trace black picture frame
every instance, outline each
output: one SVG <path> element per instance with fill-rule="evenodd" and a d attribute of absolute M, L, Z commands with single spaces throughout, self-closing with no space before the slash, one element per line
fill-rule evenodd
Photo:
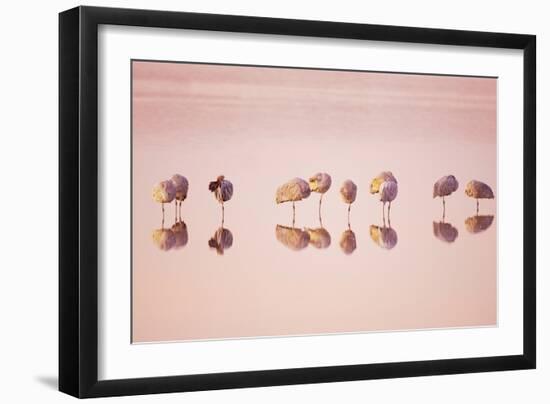
<path fill-rule="evenodd" d="M 143 10 L 87 7 L 78 7 L 60 13 L 59 22 L 59 391 L 82 398 L 282 385 L 496 371 L 536 368 L 536 53 L 536 36 L 529 35 L 404 27 L 302 20 Z M 523 50 L 523 136 L 524 154 L 523 221 L 523 354 L 519 355 L 405 362 L 188 375 L 99 381 L 98 376 L 98 75 L 98 28 L 100 24 L 152 27 L 349 39 L 518 49 Z"/>

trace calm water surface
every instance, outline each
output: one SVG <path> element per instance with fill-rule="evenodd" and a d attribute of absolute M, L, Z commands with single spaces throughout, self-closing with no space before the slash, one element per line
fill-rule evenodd
<path fill-rule="evenodd" d="M 291 70 L 134 62 L 133 207 L 133 342 L 143 342 L 313 334 L 495 325 L 497 320 L 496 201 L 481 201 L 478 215 L 475 202 L 464 194 L 465 183 L 474 178 L 490 184 L 498 198 L 496 171 L 496 80 L 491 79 Z M 333 186 L 323 198 L 321 224 L 318 215 L 319 194 L 297 203 L 294 227 L 291 204 L 275 205 L 275 189 L 284 182 L 296 176 L 307 178 L 320 170 L 332 175 Z M 189 195 L 177 222 L 174 204 L 167 205 L 163 225 L 161 207 L 151 199 L 151 186 L 177 172 L 190 179 Z M 391 170 L 399 182 L 399 195 L 392 205 L 390 220 L 382 215 L 382 205 L 368 190 L 371 179 L 383 170 Z M 234 184 L 234 198 L 226 204 L 223 227 L 220 206 L 208 190 L 208 182 L 223 173 Z M 456 175 L 461 188 L 447 200 L 444 220 L 441 200 L 432 198 L 433 182 L 447 173 Z M 348 225 L 347 205 L 342 202 L 338 190 L 345 179 L 352 179 L 358 186 L 358 198 L 352 206 Z"/>

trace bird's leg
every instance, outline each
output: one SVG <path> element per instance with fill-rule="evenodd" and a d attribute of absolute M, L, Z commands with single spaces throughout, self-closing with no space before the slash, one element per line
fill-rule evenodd
<path fill-rule="evenodd" d="M 383 212 L 383 223 L 385 227 L 385 203 L 384 201 L 382 206 L 383 206 L 382 214 Z"/>
<path fill-rule="evenodd" d="M 347 218 L 348 222 L 348 229 L 351 229 L 350 222 L 350 216 L 351 204 L 348 204 Z"/>
<path fill-rule="evenodd" d="M 443 210 L 442 221 L 445 222 L 445 218 L 446 208 L 445 198 L 443 197 L 442 196 L 443 204 Z"/>
<path fill-rule="evenodd" d="M 321 228 L 322 226 L 321 210 L 323 194 L 321 194 L 320 197 L 319 202 L 319 206 L 318 210 L 319 220 L 321 224 Z"/>
<path fill-rule="evenodd" d="M 179 201 L 175 200 L 175 223 L 177 223 L 178 219 L 178 202 Z"/>
<path fill-rule="evenodd" d="M 390 216 L 391 204 L 391 200 L 388 204 L 388 224 L 390 221 Z"/>
<path fill-rule="evenodd" d="M 161 203 L 162 209 L 162 216 L 161 229 L 164 229 L 164 221 L 165 217 L 164 212 L 165 214 L 164 208 L 164 204 L 163 202 Z"/>
<path fill-rule="evenodd" d="M 224 204 L 222 201 L 222 226 L 221 226 L 223 229 L 224 221 Z"/>
<path fill-rule="evenodd" d="M 480 214 L 479 213 L 479 199 L 476 199 L 476 215 Z"/>
<path fill-rule="evenodd" d="M 295 202 L 293 201 L 292 205 L 293 211 L 292 226 L 294 229 L 295 221 Z"/>

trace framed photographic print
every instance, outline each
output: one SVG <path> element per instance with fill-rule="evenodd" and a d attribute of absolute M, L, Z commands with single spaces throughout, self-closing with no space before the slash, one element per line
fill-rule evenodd
<path fill-rule="evenodd" d="M 535 255 L 535 121 L 535 35 L 525 35 L 175 12 L 80 7 L 60 13 L 60 334 L 59 389 L 78 398 L 523 369 L 535 368 Z"/>

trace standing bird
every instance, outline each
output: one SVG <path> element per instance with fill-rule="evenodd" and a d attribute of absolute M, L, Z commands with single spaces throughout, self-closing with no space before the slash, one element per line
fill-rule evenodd
<path fill-rule="evenodd" d="M 224 221 L 224 202 L 228 201 L 232 198 L 233 192 L 233 186 L 231 182 L 225 179 L 224 175 L 219 175 L 216 180 L 209 183 L 209 190 L 214 193 L 215 197 L 222 206 L 222 228 Z"/>
<path fill-rule="evenodd" d="M 173 201 L 176 195 L 176 190 L 174 184 L 170 179 L 166 181 L 162 181 L 156 184 L 153 188 L 152 193 L 152 197 L 154 201 L 162 204 L 162 212 L 163 216 L 162 218 L 162 222 L 164 225 L 164 203 L 169 203 Z"/>
<path fill-rule="evenodd" d="M 494 195 L 492 189 L 486 184 L 480 181 L 475 180 L 471 180 L 471 181 L 467 183 L 465 190 L 466 195 L 476 199 L 476 214 L 479 213 L 479 199 L 494 199 Z"/>
<path fill-rule="evenodd" d="M 345 181 L 340 189 L 340 193 L 343 201 L 348 204 L 348 229 L 350 226 L 350 213 L 351 205 L 356 199 L 357 192 L 357 188 L 356 184 L 349 179 Z"/>
<path fill-rule="evenodd" d="M 323 195 L 330 189 L 332 181 L 330 175 L 326 173 L 318 173 L 309 178 L 309 187 L 311 192 L 315 192 L 320 193 L 319 206 L 319 219 L 322 223 L 321 216 L 321 208 Z"/>
<path fill-rule="evenodd" d="M 449 196 L 458 189 L 459 183 L 453 175 L 448 175 L 441 178 L 435 182 L 433 190 L 433 198 L 440 197 L 442 198 L 443 208 L 443 221 L 445 218 L 445 196 Z"/>
<path fill-rule="evenodd" d="M 175 192 L 176 208 L 177 212 L 176 219 L 181 218 L 181 204 L 187 197 L 189 185 L 187 178 L 183 176 L 178 174 L 174 174 L 171 179 L 172 182 L 175 188 Z"/>
<path fill-rule="evenodd" d="M 306 181 L 300 178 L 294 178 L 279 187 L 276 191 L 276 203 L 278 204 L 286 202 L 292 202 L 293 212 L 293 228 L 295 221 L 295 202 L 310 197 L 311 191 L 309 185 Z"/>
<path fill-rule="evenodd" d="M 383 204 L 383 218 L 385 213 L 385 205 L 387 201 L 389 203 L 388 208 L 388 221 L 390 216 L 391 202 L 396 198 L 398 191 L 398 187 L 396 179 L 391 172 L 387 171 L 381 173 L 376 177 L 372 181 L 370 187 L 370 193 L 373 194 L 380 193 L 380 200 Z"/>

